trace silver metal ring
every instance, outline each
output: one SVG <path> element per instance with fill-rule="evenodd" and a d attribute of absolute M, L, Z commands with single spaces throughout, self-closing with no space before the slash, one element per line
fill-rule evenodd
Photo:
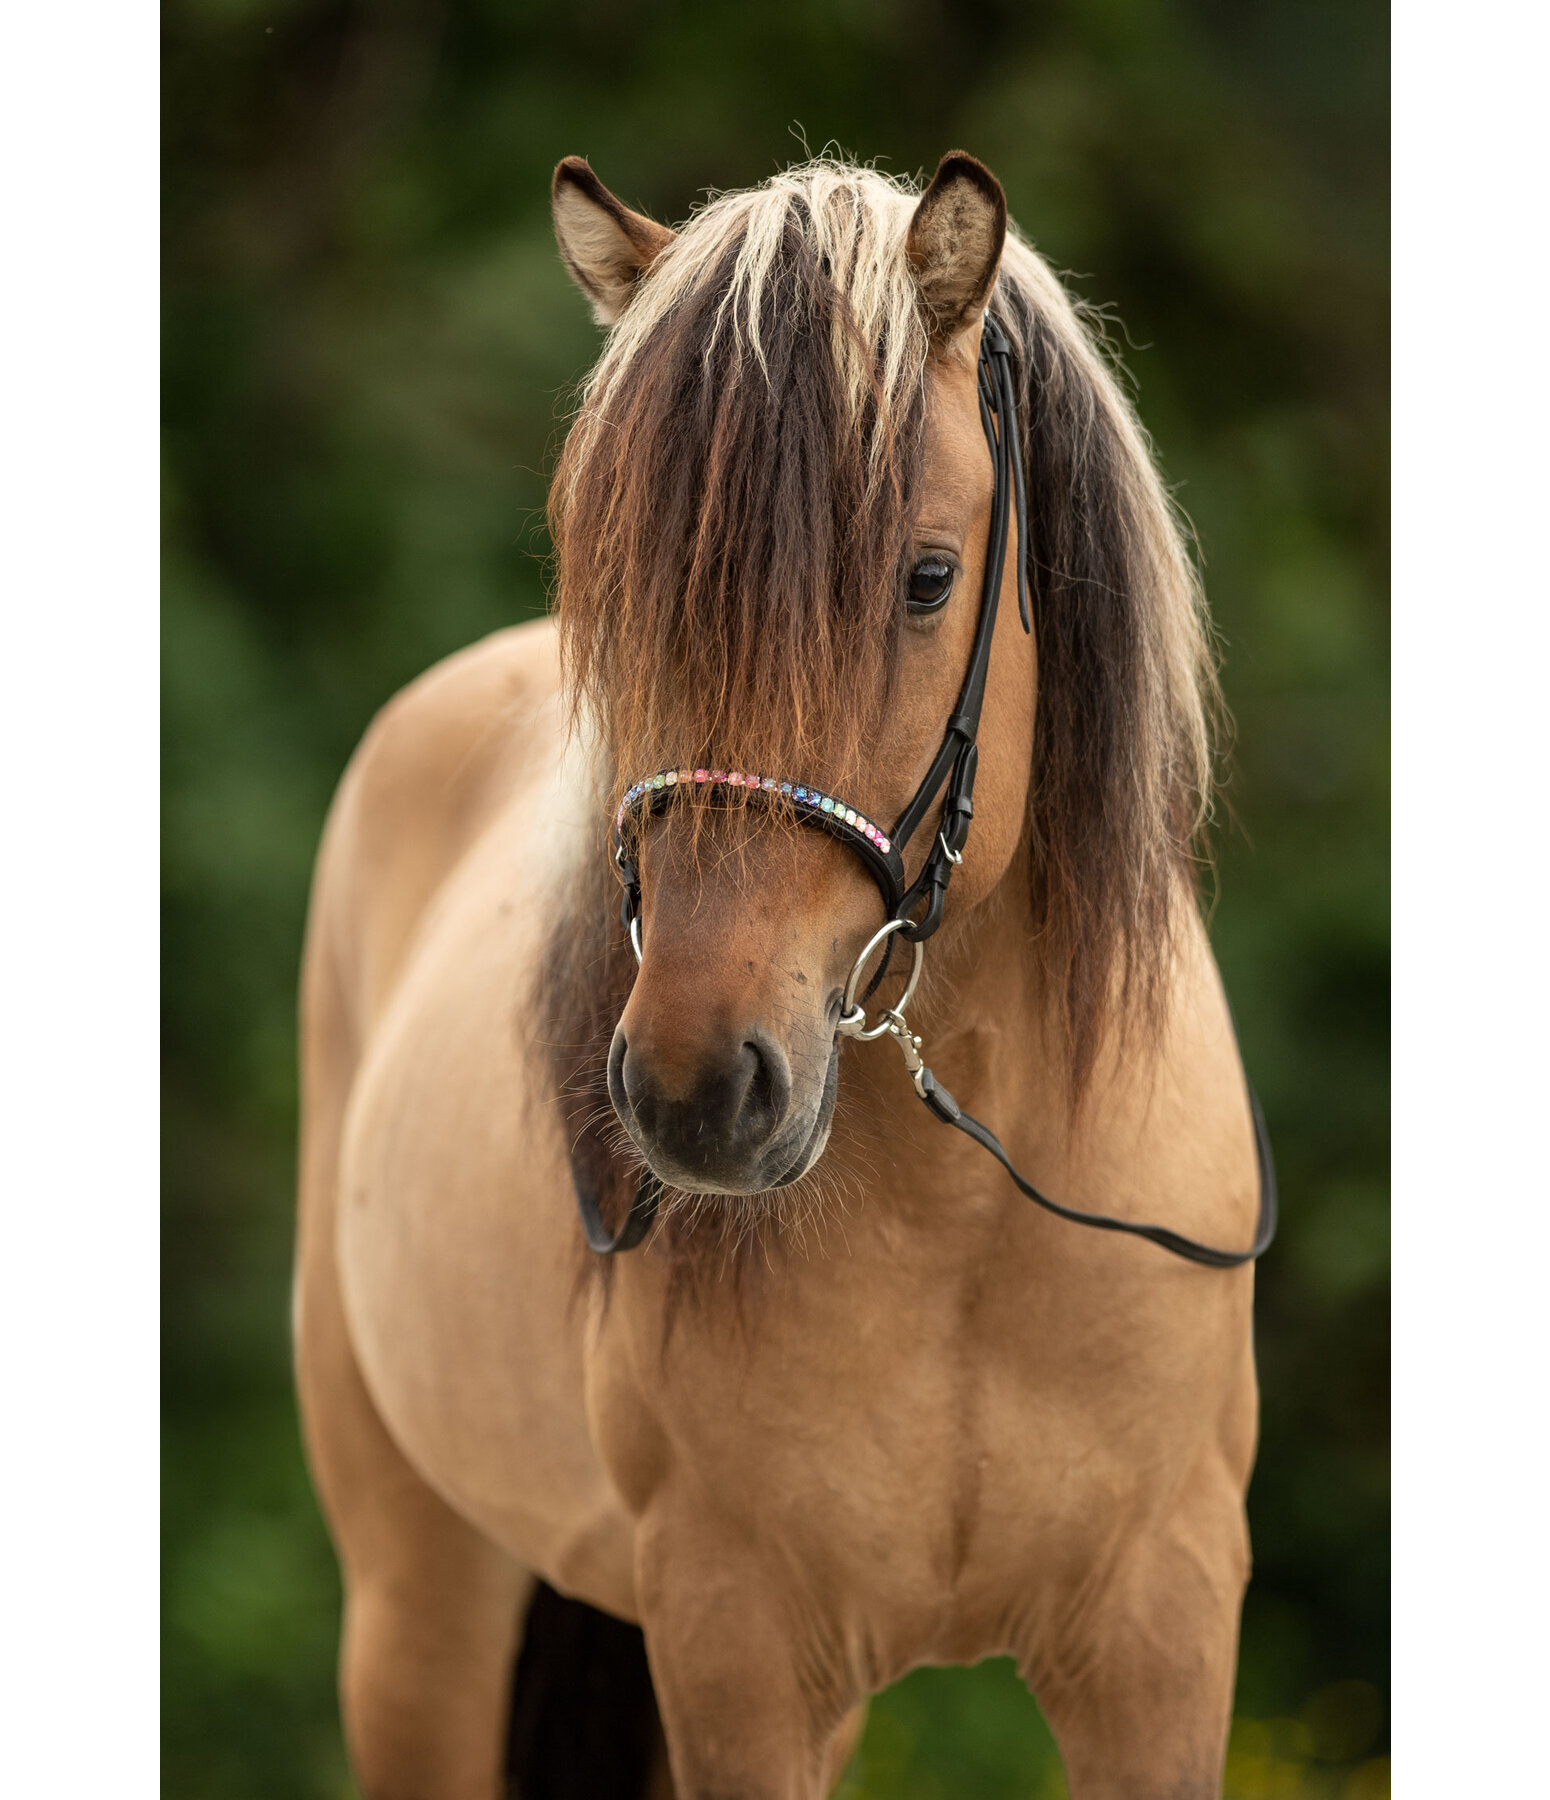
<path fill-rule="evenodd" d="M 637 962 L 638 967 L 643 963 L 643 955 L 641 941 L 640 915 L 637 913 L 632 915 L 629 926 L 629 940 Z"/>
<path fill-rule="evenodd" d="M 924 946 L 921 940 L 912 941 L 913 963 L 904 991 L 888 1010 L 881 1024 L 867 1028 L 865 1009 L 856 1003 L 856 992 L 865 969 L 877 949 L 892 933 L 907 928 L 913 921 L 896 918 L 887 921 L 870 939 L 857 958 L 844 989 L 841 1017 L 836 1028 L 839 1033 L 869 1042 L 895 1029 L 888 1021 L 894 1015 L 902 1016 L 917 987 L 923 965 Z"/>

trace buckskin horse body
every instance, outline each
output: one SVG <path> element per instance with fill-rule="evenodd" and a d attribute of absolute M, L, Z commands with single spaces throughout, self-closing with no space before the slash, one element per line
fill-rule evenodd
<path fill-rule="evenodd" d="M 320 852 L 304 966 L 298 1373 L 310 1462 L 346 1577 L 340 1689 L 352 1761 L 369 1798 L 498 1795 L 513 1665 L 536 1580 L 643 1628 L 673 1790 L 682 1796 L 817 1797 L 837 1778 L 869 1695 L 913 1667 L 1011 1653 L 1050 1719 L 1076 1800 L 1218 1793 L 1248 1552 L 1243 1504 L 1255 1439 L 1251 1269 L 1210 1270 L 1044 1215 L 914 1098 L 891 1044 L 837 1046 L 840 989 L 879 919 L 878 892 L 843 846 L 747 807 L 670 813 L 642 836 L 643 959 L 636 977 L 603 866 L 603 827 L 630 777 L 699 757 L 826 782 L 880 820 L 895 816 L 935 754 L 970 651 L 993 490 L 975 384 L 985 305 L 1005 321 L 1023 387 L 1030 540 L 1010 552 L 986 688 L 973 832 L 911 1016 L 943 1081 L 1061 1199 L 1231 1245 L 1250 1239 L 1258 1195 L 1252 1126 L 1230 1020 L 1188 878 L 1208 788 L 1209 669 L 1193 584 L 1144 442 L 1057 282 L 1006 226 L 999 186 L 972 158 L 950 156 L 921 199 L 867 171 L 821 163 L 711 205 L 677 235 L 628 211 L 575 160 L 555 174 L 561 253 L 612 334 L 556 478 L 559 618 L 501 633 L 433 670 L 384 709 L 344 777 Z M 643 1159 L 669 1186 L 648 1244 L 602 1269 L 583 1244 L 574 1195 L 589 1182 L 617 1221 Z M 1034 631 L 1019 627 L 1014 559 L 1029 559 Z"/>

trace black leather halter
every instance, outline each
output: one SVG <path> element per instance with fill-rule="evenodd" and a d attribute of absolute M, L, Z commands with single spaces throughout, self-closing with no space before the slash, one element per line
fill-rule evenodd
<path fill-rule="evenodd" d="M 737 786 L 774 793 L 794 804 L 801 819 L 839 838 L 857 853 L 878 885 L 888 918 L 909 921 L 902 934 L 912 941 L 924 941 L 939 927 L 952 870 L 959 863 L 973 813 L 972 797 L 977 765 L 977 736 L 998 609 L 1012 509 L 1015 503 L 1020 545 L 1026 545 L 1026 504 L 1008 340 L 990 315 L 985 316 L 978 369 L 978 397 L 981 420 L 996 471 L 986 564 L 976 633 L 958 700 L 930 768 L 890 831 L 884 834 L 839 798 L 775 777 L 701 769 L 664 770 L 635 784 L 624 797 L 614 823 L 614 860 L 624 886 L 622 920 L 629 931 L 641 905 L 634 847 L 645 818 L 673 803 L 678 785 Z M 914 883 L 907 883 L 902 853 L 946 782 L 938 834 Z M 1025 557 L 1018 555 L 1018 607 L 1025 632 L 1031 629 Z"/>
<path fill-rule="evenodd" d="M 979 727 L 1012 516 L 1018 523 L 1017 586 L 1023 631 L 1031 630 L 1027 575 L 1026 493 L 1009 341 L 988 312 L 984 320 L 978 367 L 978 408 L 994 466 L 995 482 L 978 624 L 958 700 L 931 766 L 891 830 L 885 831 L 839 797 L 775 776 L 703 768 L 666 770 L 637 782 L 626 792 L 613 824 L 613 858 L 624 889 L 620 915 L 638 959 L 641 893 L 637 859 L 638 837 L 650 818 L 673 803 L 679 787 L 702 786 L 714 797 L 739 788 L 790 804 L 799 819 L 831 834 L 856 853 L 880 889 L 888 921 L 863 951 L 847 986 L 839 1031 L 858 1038 L 891 1035 L 899 1042 L 918 1093 L 935 1117 L 955 1127 L 995 1156 L 1024 1196 L 1059 1217 L 1095 1228 L 1143 1237 L 1180 1257 L 1214 1268 L 1235 1268 L 1262 1255 L 1274 1236 L 1278 1202 L 1266 1124 L 1251 1083 L 1248 1088 L 1260 1182 L 1259 1218 L 1253 1243 L 1243 1251 L 1224 1250 L 1196 1242 L 1168 1228 L 1073 1209 L 1049 1198 L 1019 1174 L 994 1133 L 962 1109 L 919 1058 L 920 1040 L 911 1034 L 903 1010 L 919 974 L 921 946 L 939 927 L 953 870 L 961 861 L 972 818 Z M 587 1242 L 599 1254 L 619 1253 L 640 1244 L 651 1227 L 661 1198 L 661 1182 L 647 1169 L 623 1226 L 610 1233 L 591 1191 L 576 1190 Z M 915 945 L 915 964 L 905 996 L 872 1028 L 855 1000 L 856 985 L 875 948 L 886 945 L 885 957 L 862 1000 L 874 992 L 886 971 L 896 935 Z M 943 796 L 937 835 L 914 882 L 907 882 L 902 852 L 941 792 Z"/>

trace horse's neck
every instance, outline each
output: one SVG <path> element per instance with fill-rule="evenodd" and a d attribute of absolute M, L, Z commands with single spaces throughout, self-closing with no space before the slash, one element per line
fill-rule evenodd
<path fill-rule="evenodd" d="M 989 1124 L 1012 1150 L 1064 1142 L 1070 1117 L 1058 1009 L 1031 937 L 1026 903 L 1004 887 L 927 942 L 925 978 L 910 1011 L 910 1027 L 921 1039 L 920 1056 L 965 1109 Z M 919 1098 L 895 1040 L 886 1038 L 847 1046 L 841 1077 L 852 1098 L 844 1113 L 854 1128 L 856 1157 L 848 1143 L 834 1143 L 841 1158 L 876 1169 L 906 1217 L 919 1201 L 934 1221 L 940 1218 L 944 1183 L 983 1185 L 996 1167 L 986 1153 L 930 1114 Z"/>
<path fill-rule="evenodd" d="M 1218 1080 L 1201 1085 L 1178 1038 L 1169 1032 L 1157 1043 L 1112 1040 L 1102 1047 L 1079 1109 L 1072 1099 L 1059 983 L 1046 967 L 1028 917 L 1027 885 L 1013 873 L 990 898 L 927 944 L 927 976 L 911 1012 L 922 1059 L 965 1111 L 989 1126 L 1031 1180 L 1080 1206 L 1104 1205 L 1116 1180 L 1132 1192 L 1147 1190 L 1142 1161 L 1181 1100 L 1203 1112 L 1213 1109 Z M 1013 1211 L 1027 1207 L 986 1151 L 930 1113 L 918 1096 L 895 1041 L 885 1038 L 848 1047 L 841 1077 L 849 1090 L 846 1137 L 837 1130 L 833 1150 L 864 1185 L 875 1187 L 895 1226 L 917 1219 L 936 1232 L 957 1206 L 978 1219 L 992 1203 Z M 1184 925 L 1185 951 L 1175 970 L 1174 1006 L 1194 1018 L 1221 1008 L 1220 993 L 1204 937 L 1193 918 Z"/>

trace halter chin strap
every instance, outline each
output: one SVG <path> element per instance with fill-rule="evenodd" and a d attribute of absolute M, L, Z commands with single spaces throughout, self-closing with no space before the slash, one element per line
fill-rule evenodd
<path fill-rule="evenodd" d="M 889 832 L 839 797 L 777 777 L 699 768 L 666 770 L 637 782 L 625 794 L 613 822 L 613 856 L 624 890 L 620 914 L 638 961 L 641 892 L 635 849 L 643 822 L 675 801 L 679 788 L 702 787 L 709 798 L 732 801 L 740 790 L 791 804 L 799 820 L 833 835 L 856 853 L 879 887 L 888 918 L 857 959 L 845 989 L 839 1033 L 868 1040 L 890 1034 L 899 1043 L 917 1092 L 935 1118 L 963 1132 L 997 1159 L 1025 1197 L 1059 1217 L 1094 1228 L 1142 1237 L 1187 1260 L 1215 1268 L 1234 1268 L 1259 1257 L 1273 1239 L 1277 1215 L 1276 1183 L 1265 1121 L 1251 1083 L 1248 1089 L 1260 1183 L 1259 1216 L 1253 1243 L 1241 1252 L 1204 1245 L 1162 1226 L 1080 1211 L 1050 1199 L 1019 1173 L 994 1133 L 963 1110 L 920 1058 L 921 1039 L 913 1035 L 904 1014 L 920 974 L 923 943 L 940 925 L 952 871 L 960 864 L 972 819 L 977 742 L 1012 516 L 1018 527 L 1017 587 L 1023 631 L 1032 630 L 1028 590 L 1026 496 L 1009 341 L 996 320 L 985 314 L 978 364 L 978 403 L 996 477 L 977 630 L 959 696 L 930 769 Z M 623 1225 L 611 1234 L 590 1191 L 578 1195 L 587 1242 L 599 1254 L 619 1253 L 638 1245 L 651 1229 L 663 1188 L 648 1168 Z M 905 993 L 870 1026 L 863 1005 L 885 975 L 897 934 L 914 944 L 914 960 Z M 942 793 L 937 835 L 914 882 L 908 882 L 901 853 Z M 879 945 L 884 959 L 858 1004 L 859 979 Z"/>

